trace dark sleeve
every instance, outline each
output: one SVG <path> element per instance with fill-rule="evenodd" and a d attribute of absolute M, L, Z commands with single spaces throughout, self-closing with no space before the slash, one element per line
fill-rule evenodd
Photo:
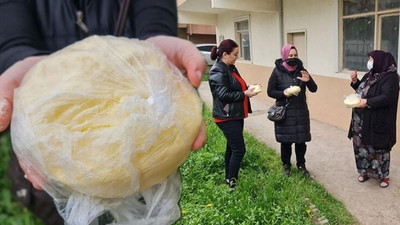
<path fill-rule="evenodd" d="M 229 87 L 229 81 L 228 77 L 224 75 L 222 70 L 216 67 L 215 67 L 211 69 L 209 79 L 209 83 L 213 96 L 216 96 L 221 102 L 228 103 L 243 101 L 244 101 L 245 97 L 245 96 L 244 92 L 240 91 L 230 91 L 228 87 Z"/>
<path fill-rule="evenodd" d="M 316 92 L 318 87 L 317 86 L 317 85 L 313 79 L 312 78 L 310 74 L 310 79 L 307 83 L 306 81 L 305 84 L 310 91 L 311 92 Z"/>
<path fill-rule="evenodd" d="M 358 78 L 356 83 L 354 83 L 351 81 L 350 85 L 355 91 L 361 83 L 361 82 Z"/>
<path fill-rule="evenodd" d="M 282 90 L 277 90 L 278 86 L 277 76 L 276 67 L 271 74 L 271 75 L 268 82 L 267 91 L 267 95 L 272 98 L 278 99 L 282 99 L 286 98 Z"/>
<path fill-rule="evenodd" d="M 145 39 L 149 37 L 158 35 L 177 36 L 177 11 L 176 0 L 138 0 L 132 1 L 134 4 L 134 20 L 136 31 L 137 37 L 140 39 Z"/>
<path fill-rule="evenodd" d="M 369 107 L 369 108 L 373 109 L 383 107 L 385 107 L 389 105 L 397 105 L 398 98 L 399 92 L 399 82 L 398 75 L 394 73 L 389 73 L 391 74 L 388 74 L 378 82 L 382 82 L 381 91 L 378 95 L 371 97 L 367 97 L 367 103 Z"/>
<path fill-rule="evenodd" d="M 0 0 L 0 74 L 4 72 L 5 70 L 16 62 L 30 56 L 47 54 L 48 52 L 44 50 L 40 43 L 40 32 L 36 22 L 36 18 L 31 7 L 31 6 L 27 0 Z"/>

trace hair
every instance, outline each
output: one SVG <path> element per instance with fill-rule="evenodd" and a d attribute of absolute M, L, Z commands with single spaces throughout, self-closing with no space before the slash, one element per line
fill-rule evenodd
<path fill-rule="evenodd" d="M 233 51 L 234 48 L 238 47 L 238 44 L 234 41 L 230 39 L 226 39 L 222 41 L 218 47 L 214 46 L 211 50 L 210 58 L 213 60 L 217 59 L 217 57 L 221 59 L 223 54 L 225 51 L 228 55 L 229 54 Z"/>

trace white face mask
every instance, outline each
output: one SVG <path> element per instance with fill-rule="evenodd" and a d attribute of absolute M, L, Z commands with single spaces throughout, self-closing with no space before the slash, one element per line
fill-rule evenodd
<path fill-rule="evenodd" d="M 368 70 L 371 70 L 373 67 L 373 61 L 369 61 L 368 60 L 367 65 Z"/>

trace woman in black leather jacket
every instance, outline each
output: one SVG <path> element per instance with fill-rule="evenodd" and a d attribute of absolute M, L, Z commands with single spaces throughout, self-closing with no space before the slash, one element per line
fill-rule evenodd
<path fill-rule="evenodd" d="M 306 89 L 312 92 L 317 92 L 317 86 L 313 79 L 303 66 L 302 62 L 298 59 L 297 50 L 293 45 L 287 44 L 282 49 L 282 58 L 275 61 L 276 66 L 271 75 L 268 84 L 267 93 L 269 97 L 276 99 L 276 104 L 280 106 L 289 103 L 286 109 L 286 117 L 284 121 L 279 123 L 275 121 L 275 137 L 277 142 L 281 143 L 281 159 L 283 164 L 285 176 L 289 177 L 291 172 L 291 165 L 290 160 L 292 152 L 292 144 L 295 143 L 296 161 L 297 166 L 307 178 L 309 173 L 305 166 L 306 143 L 311 140 L 309 111 L 306 100 Z M 300 86 L 300 92 L 296 93 L 290 93 L 289 86 Z"/>
<path fill-rule="evenodd" d="M 230 191 L 234 190 L 237 184 L 239 169 L 246 150 L 243 135 L 244 118 L 248 117 L 248 113 L 251 113 L 251 107 L 249 99 L 257 94 L 253 88 L 248 90 L 245 82 L 234 65 L 235 62 L 238 57 L 239 49 L 237 43 L 230 39 L 225 39 L 218 47 L 214 47 L 211 52 L 211 59 L 217 59 L 210 71 L 209 83 L 213 98 L 213 115 L 214 121 L 224 134 L 227 140 L 225 156 L 225 182 L 229 185 Z"/>

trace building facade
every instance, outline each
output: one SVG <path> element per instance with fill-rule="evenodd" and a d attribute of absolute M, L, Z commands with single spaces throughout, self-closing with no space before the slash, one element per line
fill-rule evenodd
<path fill-rule="evenodd" d="M 215 25 L 217 43 L 228 38 L 235 40 L 240 45 L 240 58 L 235 64 L 248 83 L 259 83 L 265 88 L 274 66 L 275 59 L 280 58 L 280 50 L 283 45 L 289 43 L 294 44 L 298 49 L 299 57 L 318 85 L 317 93 L 308 95 L 307 99 L 310 110 L 311 118 L 337 127 L 344 130 L 348 130 L 351 114 L 351 109 L 345 107 L 343 103 L 344 97 L 355 92 L 350 86 L 350 72 L 356 68 L 360 79 L 366 72 L 367 52 L 377 49 L 391 52 L 395 56 L 398 69 L 400 52 L 399 41 L 400 0 L 245 0 L 177 0 L 179 17 L 179 23 Z M 273 99 L 269 98 L 265 91 L 256 97 L 266 99 L 272 103 Z M 400 122 L 398 122 L 397 139 L 400 143 Z M 393 149 L 400 151 L 398 143 Z"/>

